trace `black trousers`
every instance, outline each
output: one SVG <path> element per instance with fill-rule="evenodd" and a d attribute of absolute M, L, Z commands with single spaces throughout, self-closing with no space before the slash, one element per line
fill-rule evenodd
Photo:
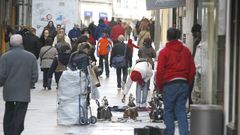
<path fill-rule="evenodd" d="M 44 71 L 43 72 L 43 87 L 45 88 L 49 86 L 48 83 L 48 74 L 49 68 L 44 68 L 40 70 Z"/>
<path fill-rule="evenodd" d="M 103 72 L 104 67 L 103 69 L 103 59 L 105 62 L 105 72 L 108 77 L 109 73 L 109 68 L 108 55 L 100 55 L 99 58 L 99 65 L 101 68 Z"/>
<path fill-rule="evenodd" d="M 55 76 L 55 78 L 57 85 L 58 88 L 59 81 L 61 76 L 63 72 L 55 72 L 54 74 Z"/>
<path fill-rule="evenodd" d="M 195 80 L 194 79 L 189 89 L 189 108 L 192 103 L 193 105 L 192 97 L 192 93 L 194 85 Z"/>
<path fill-rule="evenodd" d="M 5 111 L 3 123 L 4 133 L 4 135 L 20 135 L 21 133 L 24 129 L 24 123 L 25 117 L 27 110 L 28 106 L 28 102 L 6 102 L 5 105 Z"/>
<path fill-rule="evenodd" d="M 122 68 L 118 68 L 116 69 L 117 77 L 117 87 L 120 88 L 121 88 L 121 82 L 123 80 L 123 82 L 127 83 L 126 82 L 126 81 L 128 73 L 128 68 L 126 67 Z M 123 78 L 121 81 L 121 74 L 122 76 L 122 74 L 120 73 L 123 73 Z"/>

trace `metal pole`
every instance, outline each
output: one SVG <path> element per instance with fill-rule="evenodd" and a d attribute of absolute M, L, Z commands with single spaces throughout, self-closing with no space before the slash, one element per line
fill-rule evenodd
<path fill-rule="evenodd" d="M 0 57 L 2 53 L 2 43 L 5 42 L 1 40 L 4 40 L 2 38 L 2 33 L 3 35 L 2 31 L 4 31 L 1 29 L 5 28 L 3 26 L 4 21 L 3 21 L 5 16 L 4 11 L 5 7 L 4 9 L 5 5 L 4 7 L 5 3 L 5 1 L 0 1 L 0 51 L 1 49 L 0 53 Z"/>
<path fill-rule="evenodd" d="M 226 43 L 225 56 L 225 76 L 224 93 L 224 112 L 225 116 L 224 120 L 225 118 L 224 127 L 224 135 L 228 134 L 227 133 L 226 130 L 227 132 L 226 126 L 229 122 L 229 108 L 230 102 L 229 97 L 230 99 L 230 94 L 229 90 L 230 91 L 229 87 L 230 83 L 230 39 L 231 39 L 230 35 L 231 31 L 230 33 L 231 17 L 231 11 L 230 9 L 231 1 L 227 1 L 227 14 L 226 21 L 227 19 L 226 24 L 226 41 L 225 45 Z"/>
<path fill-rule="evenodd" d="M 26 7 L 27 5 L 26 16 L 26 24 L 30 26 L 33 24 L 31 24 L 32 16 L 32 0 L 27 0 Z"/>
<path fill-rule="evenodd" d="M 22 21 L 21 19 L 22 23 L 21 21 L 22 25 L 25 25 L 24 21 L 25 23 L 24 16 L 24 8 L 25 10 L 24 6 L 25 2 L 24 0 L 22 2 L 22 3 L 21 7 L 22 5 L 21 10 L 21 17 Z"/>
<path fill-rule="evenodd" d="M 160 20 L 160 10 L 156 10 L 155 13 L 156 11 L 155 23 L 155 27 L 154 42 L 156 52 L 158 49 L 159 51 L 160 45 L 160 35 L 161 31 L 160 30 L 161 28 L 160 23 L 161 25 Z"/>

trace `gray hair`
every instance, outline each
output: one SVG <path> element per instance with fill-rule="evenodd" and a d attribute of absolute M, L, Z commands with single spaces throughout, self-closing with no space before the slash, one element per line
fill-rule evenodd
<path fill-rule="evenodd" d="M 119 35 L 118 40 L 118 41 L 123 42 L 124 42 L 125 39 L 123 35 Z"/>
<path fill-rule="evenodd" d="M 19 34 L 15 34 L 11 36 L 10 41 L 11 46 L 14 47 L 21 46 L 23 43 L 23 39 L 21 35 Z"/>

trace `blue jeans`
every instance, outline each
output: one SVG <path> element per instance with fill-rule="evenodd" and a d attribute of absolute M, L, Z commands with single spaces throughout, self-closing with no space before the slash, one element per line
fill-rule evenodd
<path fill-rule="evenodd" d="M 144 86 L 143 86 L 138 83 L 137 82 L 136 89 L 136 103 L 141 104 L 143 104 L 147 102 L 148 91 L 148 87 L 147 83 L 144 83 Z"/>
<path fill-rule="evenodd" d="M 167 135 L 174 135 L 175 130 L 175 126 L 174 119 L 176 115 L 176 117 L 178 121 L 180 135 L 188 135 L 188 127 L 187 114 L 185 110 L 185 107 L 189 92 L 189 86 L 187 83 L 181 82 L 178 82 L 167 85 L 166 84 L 163 88 L 163 93 L 164 111 L 164 122 L 166 126 L 167 130 Z"/>

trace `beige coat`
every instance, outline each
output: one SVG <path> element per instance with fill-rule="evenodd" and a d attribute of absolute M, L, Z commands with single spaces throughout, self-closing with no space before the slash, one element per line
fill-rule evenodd
<path fill-rule="evenodd" d="M 144 30 L 140 32 L 138 38 L 138 46 L 141 47 L 143 45 L 144 39 L 149 38 L 151 38 L 150 33 L 149 31 Z"/>
<path fill-rule="evenodd" d="M 40 63 L 41 68 L 50 68 L 52 64 L 53 60 L 57 54 L 57 51 L 55 47 L 49 46 L 45 46 L 41 48 L 39 56 L 41 60 L 41 65 Z"/>

